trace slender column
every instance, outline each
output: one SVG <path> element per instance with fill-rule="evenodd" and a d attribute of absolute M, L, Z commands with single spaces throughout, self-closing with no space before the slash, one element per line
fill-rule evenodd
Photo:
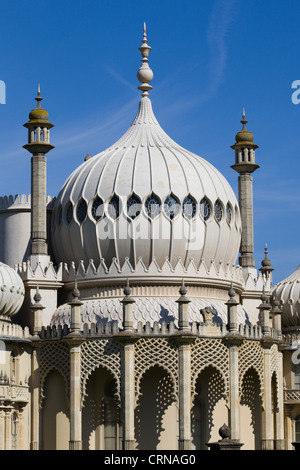
<path fill-rule="evenodd" d="M 38 254 L 47 255 L 48 251 L 46 239 L 47 239 L 46 216 L 47 216 L 46 205 L 46 168 L 47 160 L 44 154 L 37 154 L 32 156 L 31 161 L 31 214 L 31 235 L 32 239 L 31 254 Z"/>
<path fill-rule="evenodd" d="M 228 292 L 230 298 L 226 304 L 227 306 L 227 313 L 228 319 L 227 328 L 229 332 L 225 338 L 225 341 L 229 349 L 229 427 L 231 431 L 230 436 L 232 440 L 238 441 L 240 438 L 240 408 L 239 385 L 239 372 L 238 367 L 239 347 L 243 340 L 243 339 L 238 332 L 237 309 L 238 302 L 235 298 L 236 294 L 232 284 Z"/>
<path fill-rule="evenodd" d="M 290 405 L 285 405 L 285 449 L 287 450 L 291 450 L 292 448 L 292 444 L 291 444 L 294 440 L 294 433 L 293 426 L 292 411 L 293 407 Z"/>
<path fill-rule="evenodd" d="M 5 442 L 4 447 L 5 445 L 5 450 L 11 450 L 11 408 L 9 407 L 7 407 L 5 411 L 5 419 L 4 417 L 5 423 Z"/>
<path fill-rule="evenodd" d="M 18 418 L 19 422 L 18 433 L 18 450 L 25 450 L 24 447 L 24 412 L 23 408 L 21 408 L 19 409 Z"/>
<path fill-rule="evenodd" d="M 68 304 L 71 306 L 71 317 L 70 328 L 71 332 L 68 336 L 70 343 L 70 435 L 69 450 L 82 450 L 82 421 L 81 398 L 81 382 L 80 378 L 81 374 L 81 345 L 85 338 L 80 334 L 81 324 L 81 307 L 82 303 L 79 299 L 80 293 L 77 287 L 77 282 L 75 282 L 75 286 L 72 293 L 73 300 Z"/>
<path fill-rule="evenodd" d="M 273 450 L 274 439 L 273 428 L 272 401 L 271 373 L 271 354 L 270 349 L 273 342 L 266 340 L 262 341 L 264 361 L 264 404 L 262 414 L 262 433 L 261 446 L 262 450 Z"/>
<path fill-rule="evenodd" d="M 277 361 L 278 367 L 278 389 L 277 406 L 276 417 L 275 415 L 276 423 L 275 450 L 285 450 L 284 433 L 284 402 L 283 391 L 284 387 L 283 380 L 283 354 L 279 349 L 278 353 L 278 357 Z"/>
<path fill-rule="evenodd" d="M 5 420 L 4 422 L 5 413 L 3 409 L 1 407 L 0 412 L 0 451 L 4 450 L 5 434 Z"/>
<path fill-rule="evenodd" d="M 123 373 L 122 387 L 123 405 L 123 446 L 124 450 L 134 450 L 135 446 L 134 429 L 134 414 L 135 402 L 134 379 L 134 343 L 130 342 L 124 344 L 122 357 Z"/>
<path fill-rule="evenodd" d="M 173 337 L 178 344 L 178 364 L 179 386 L 179 450 L 190 450 L 191 446 L 191 344 L 195 341 L 195 337 L 191 333 L 189 313 L 189 307 L 190 299 L 186 297 L 187 291 L 183 281 L 178 293 L 182 294 L 177 301 L 178 305 L 178 322 L 179 330 Z"/>
<path fill-rule="evenodd" d="M 81 407 L 81 396 L 80 381 L 81 349 L 81 344 L 75 343 L 70 349 L 70 417 L 70 437 L 69 450 L 82 450 L 82 438 Z"/>
<path fill-rule="evenodd" d="M 31 450 L 39 450 L 40 446 L 40 423 L 39 400 L 39 384 L 40 380 L 38 355 L 40 351 L 36 348 L 32 350 L 31 361 L 32 381 L 31 404 L 31 442 L 30 446 Z"/>
<path fill-rule="evenodd" d="M 178 355 L 179 357 L 179 450 L 190 450 L 191 446 L 191 371 L 191 348 L 190 344 L 183 344 L 185 343 L 179 345 Z"/>

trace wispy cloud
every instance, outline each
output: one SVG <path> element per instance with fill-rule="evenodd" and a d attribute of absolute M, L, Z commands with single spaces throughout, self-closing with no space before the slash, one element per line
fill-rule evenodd
<path fill-rule="evenodd" d="M 226 39 L 233 19 L 235 8 L 236 0 L 216 0 L 210 19 L 207 30 L 207 40 L 210 51 L 210 56 L 211 58 L 208 67 L 209 76 L 211 80 L 209 84 L 209 92 L 211 93 L 217 90 L 217 89 L 221 84 L 223 80 L 226 67 L 227 57 L 227 52 Z"/>

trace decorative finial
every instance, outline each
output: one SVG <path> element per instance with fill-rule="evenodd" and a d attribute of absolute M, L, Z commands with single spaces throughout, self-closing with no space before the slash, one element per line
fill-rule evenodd
<path fill-rule="evenodd" d="M 75 283 L 74 288 L 72 292 L 73 301 L 74 300 L 80 299 L 79 298 L 80 294 L 79 290 L 77 286 L 77 279 L 75 279 Z"/>
<path fill-rule="evenodd" d="M 40 100 L 41 102 L 43 99 L 40 95 L 40 84 L 38 84 L 37 98 L 36 96 L 35 100 L 36 100 L 38 104 L 37 103 L 37 108 L 41 108 Z"/>
<path fill-rule="evenodd" d="M 187 292 L 187 290 L 185 286 L 184 279 L 182 279 L 182 284 L 179 290 L 179 292 L 181 295 L 182 296 L 186 296 Z"/>
<path fill-rule="evenodd" d="M 139 48 L 142 55 L 142 65 L 138 71 L 137 76 L 138 80 L 143 84 L 137 88 L 143 91 L 142 96 L 149 96 L 148 91 L 152 89 L 152 86 L 148 84 L 153 78 L 153 73 L 148 64 L 148 57 L 151 47 L 147 44 L 148 42 L 146 32 L 146 23 L 144 23 L 143 30 L 144 31 L 143 36 L 142 44 Z"/>
<path fill-rule="evenodd" d="M 127 277 L 126 287 L 124 289 L 124 291 L 123 291 L 126 296 L 130 296 L 131 292 L 131 289 L 129 284 L 129 280 Z"/>
<path fill-rule="evenodd" d="M 246 130 L 246 125 L 248 121 L 246 119 L 245 112 L 245 108 L 243 107 L 242 119 L 241 122 L 243 125 L 243 130 Z"/>
<path fill-rule="evenodd" d="M 34 300 L 36 303 L 40 303 L 41 299 L 41 295 L 39 291 L 39 287 L 37 284 L 36 291 L 36 292 L 34 296 Z"/>

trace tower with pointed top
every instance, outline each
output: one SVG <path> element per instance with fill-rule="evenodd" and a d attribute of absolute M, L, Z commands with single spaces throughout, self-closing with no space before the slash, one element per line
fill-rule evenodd
<path fill-rule="evenodd" d="M 31 111 L 29 115 L 29 121 L 23 125 L 28 129 L 28 143 L 23 147 L 32 154 L 31 163 L 31 256 L 36 257 L 43 255 L 48 255 L 47 236 L 47 228 L 46 219 L 47 215 L 46 202 L 46 170 L 47 160 L 45 154 L 55 147 L 50 144 L 50 129 L 54 126 L 49 121 L 49 117 L 48 112 L 41 107 L 42 98 L 40 94 L 40 86 L 38 86 L 38 91 L 36 99 L 37 103 L 36 108 Z"/>
<path fill-rule="evenodd" d="M 253 182 L 252 173 L 260 167 L 255 162 L 255 150 L 259 147 L 254 142 L 254 135 L 246 129 L 247 122 L 245 115 L 245 111 L 243 108 L 243 114 L 241 122 L 243 126 L 242 130 L 236 134 L 235 140 L 236 140 L 235 144 L 231 146 L 235 151 L 235 164 L 230 167 L 239 173 L 238 183 L 239 201 L 242 225 L 242 231 L 239 264 L 244 268 L 255 268 L 254 249 L 253 213 Z"/>

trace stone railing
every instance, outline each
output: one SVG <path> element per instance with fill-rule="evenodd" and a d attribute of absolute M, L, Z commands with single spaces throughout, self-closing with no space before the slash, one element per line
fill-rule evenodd
<path fill-rule="evenodd" d="M 173 321 L 168 323 L 164 321 L 160 322 L 155 321 L 154 324 L 138 322 L 134 331 L 137 335 L 144 336 L 155 336 L 168 337 L 178 332 L 178 328 Z M 98 337 L 111 337 L 123 331 L 118 325 L 118 321 L 107 321 L 109 322 L 94 324 L 83 324 L 81 331 L 82 335 L 87 338 Z M 201 337 L 223 337 L 228 334 L 227 325 L 223 323 L 220 325 L 213 322 L 204 322 L 198 323 L 194 322 L 190 324 L 190 330 L 193 335 Z M 60 339 L 68 335 L 71 331 L 67 325 L 62 326 L 53 326 L 43 327 L 39 335 L 40 339 L 46 340 L 49 339 Z M 258 325 L 239 325 L 238 333 L 246 339 L 256 340 L 260 340 L 264 337 L 262 332 L 262 328 Z M 276 330 L 270 328 L 270 337 L 276 340 L 279 338 Z"/>
<path fill-rule="evenodd" d="M 300 405 L 300 389 L 288 389 L 284 390 L 284 402 L 287 403 L 292 404 L 299 403 Z"/>
<path fill-rule="evenodd" d="M 29 390 L 27 385 L 23 385 L 5 384 L 1 383 L 3 384 L 0 384 L 0 401 L 7 401 L 21 403 L 28 403 L 29 401 Z"/>

